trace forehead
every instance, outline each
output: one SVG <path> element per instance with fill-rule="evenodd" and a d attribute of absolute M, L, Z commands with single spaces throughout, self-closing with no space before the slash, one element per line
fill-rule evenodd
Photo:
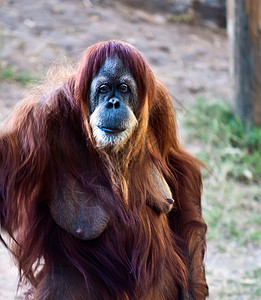
<path fill-rule="evenodd" d="M 124 76 L 124 75 L 133 78 L 133 77 L 130 71 L 124 64 L 121 59 L 117 58 L 119 57 L 115 57 L 113 58 L 107 58 L 106 60 L 98 72 L 98 73 L 95 77 L 95 78 L 100 77 L 106 77 L 108 78 L 113 77 L 111 78 L 119 77 L 117 78 Z"/>

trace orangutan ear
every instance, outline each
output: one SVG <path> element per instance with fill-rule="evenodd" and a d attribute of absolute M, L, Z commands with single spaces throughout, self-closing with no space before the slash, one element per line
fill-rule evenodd
<path fill-rule="evenodd" d="M 156 167 L 151 167 L 150 175 L 158 194 L 160 195 L 159 200 L 160 201 L 154 201 L 156 200 L 151 198 L 153 197 L 147 197 L 147 205 L 155 209 L 159 212 L 163 213 L 167 213 L 171 211 L 173 207 L 174 201 L 171 191 L 166 181 L 163 176 L 158 170 Z"/>

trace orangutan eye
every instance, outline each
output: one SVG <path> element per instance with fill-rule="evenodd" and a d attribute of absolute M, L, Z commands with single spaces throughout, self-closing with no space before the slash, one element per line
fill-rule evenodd
<path fill-rule="evenodd" d="M 109 86 L 105 84 L 101 85 L 99 88 L 99 92 L 102 93 L 107 93 L 109 90 Z"/>
<path fill-rule="evenodd" d="M 128 92 L 128 86 L 125 84 L 121 84 L 119 87 L 119 91 L 124 93 Z"/>

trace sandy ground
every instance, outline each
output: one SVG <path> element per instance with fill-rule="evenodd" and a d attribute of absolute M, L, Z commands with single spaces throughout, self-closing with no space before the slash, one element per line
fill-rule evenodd
<path fill-rule="evenodd" d="M 120 39 L 132 43 L 146 56 L 157 76 L 167 85 L 175 99 L 178 114 L 186 113 L 192 103 L 200 96 L 229 99 L 228 61 L 227 56 L 227 41 L 224 31 L 215 31 L 200 27 L 183 24 L 168 23 L 165 16 L 158 14 L 150 14 L 121 6 L 114 7 L 106 6 L 92 6 L 89 1 L 51 0 L 47 1 L 39 0 L 8 1 L 0 0 L 0 62 L 3 67 L 11 65 L 14 71 L 18 73 L 28 69 L 32 75 L 42 74 L 49 67 L 53 61 L 66 56 L 73 59 L 78 58 L 83 50 L 88 46 L 98 41 L 112 39 Z M 211 242 L 208 246 L 208 252 L 206 262 L 208 278 L 211 294 L 210 299 L 218 299 L 215 295 L 230 277 L 239 278 L 241 270 L 261 265 L 261 251 L 253 249 L 238 250 L 233 255 L 219 252 L 217 243 Z M 0 300 L 22 299 L 15 296 L 17 281 L 17 272 L 6 250 L 0 244 Z M 25 88 L 15 81 L 0 81 L 0 121 L 4 119 L 12 106 L 19 100 Z M 189 149 L 190 145 L 184 145 Z"/>

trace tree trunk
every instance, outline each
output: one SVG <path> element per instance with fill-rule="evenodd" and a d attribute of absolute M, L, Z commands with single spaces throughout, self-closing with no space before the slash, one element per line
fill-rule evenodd
<path fill-rule="evenodd" d="M 233 99 L 235 104 L 236 110 L 245 123 L 252 122 L 261 127 L 261 0 L 227 0 L 228 22 L 228 31 L 230 42 L 230 69 L 233 85 Z"/>

